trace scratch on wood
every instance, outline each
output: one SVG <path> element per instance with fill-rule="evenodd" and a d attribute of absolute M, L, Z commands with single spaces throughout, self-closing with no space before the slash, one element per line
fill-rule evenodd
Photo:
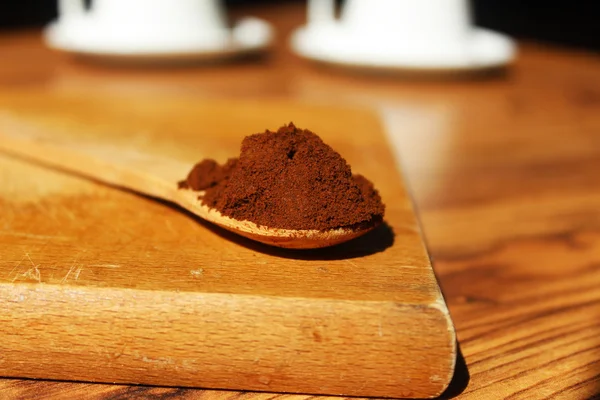
<path fill-rule="evenodd" d="M 88 267 L 108 268 L 120 268 L 121 266 L 122 265 L 114 264 L 91 264 L 93 265 L 88 265 Z"/>
<path fill-rule="evenodd" d="M 155 364 L 160 365 L 171 365 L 175 364 L 174 360 L 170 357 L 162 357 L 152 358 L 145 356 L 141 358 L 143 362 Z"/>
<path fill-rule="evenodd" d="M 74 264 L 73 266 L 71 266 L 67 273 L 60 282 L 62 284 L 67 282 L 70 275 L 74 270 L 75 268 Z"/>
<path fill-rule="evenodd" d="M 23 232 L 18 232 L 6 231 L 2 230 L 1 232 L 0 230 L 0 235 L 4 235 L 9 236 L 27 238 L 34 239 L 57 240 L 69 240 L 70 238 L 65 236 L 45 235 L 32 234 Z"/>
<path fill-rule="evenodd" d="M 38 282 L 41 282 L 41 273 L 39 269 L 39 264 L 37 265 L 33 262 L 29 254 L 25 252 L 25 255 L 29 260 L 32 266 L 32 268 L 30 268 L 24 272 L 19 274 L 16 274 L 11 281 L 11 282 L 15 282 L 17 279 L 22 278 L 34 280 Z"/>
<path fill-rule="evenodd" d="M 32 268 L 25 272 L 24 275 L 25 277 L 33 279 L 39 281 L 37 282 L 41 282 L 41 274 L 39 269 L 38 268 L 39 264 L 37 265 L 34 264 L 29 254 L 27 252 L 26 254 L 29 260 L 32 265 Z"/>
<path fill-rule="evenodd" d="M 172 224 L 169 218 L 165 219 L 165 224 L 169 231 L 173 234 L 177 235 L 179 234 L 172 225 Z"/>
<path fill-rule="evenodd" d="M 11 279 L 10 278 L 12 274 L 16 269 L 20 267 L 25 258 L 25 256 L 22 257 L 22 258 L 17 264 L 9 273 L 7 277 L 7 279 Z M 14 282 L 14 279 L 11 281 Z"/>
<path fill-rule="evenodd" d="M 190 273 L 194 278 L 198 278 L 202 276 L 203 274 L 203 270 L 204 269 L 200 268 L 196 270 L 191 270 Z"/>
<path fill-rule="evenodd" d="M 69 220 L 73 221 L 77 220 L 77 218 L 75 214 L 67 207 L 63 207 L 61 211 L 63 211 L 66 216 L 67 216 Z"/>
<path fill-rule="evenodd" d="M 60 283 L 62 284 L 67 283 L 72 273 L 73 274 L 73 278 L 76 282 L 78 280 L 81 272 L 83 268 L 80 266 L 76 265 L 77 261 L 81 253 L 76 256 L 74 260 L 66 275 L 61 279 Z"/>

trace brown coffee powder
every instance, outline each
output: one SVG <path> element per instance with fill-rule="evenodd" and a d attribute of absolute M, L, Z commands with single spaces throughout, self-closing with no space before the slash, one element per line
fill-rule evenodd
<path fill-rule="evenodd" d="M 343 227 L 355 227 L 382 221 L 384 209 L 380 196 L 370 181 L 360 175 L 352 175 L 351 168 L 343 158 L 311 131 L 297 128 L 291 123 L 275 132 L 268 131 L 248 136 L 243 140 L 239 159 L 230 159 L 223 167 L 213 160 L 203 160 L 194 167 L 185 181 L 179 182 L 180 188 L 205 191 L 202 203 L 219 210 L 222 214 L 238 220 L 248 220 L 260 225 L 274 228 L 326 230 Z"/>

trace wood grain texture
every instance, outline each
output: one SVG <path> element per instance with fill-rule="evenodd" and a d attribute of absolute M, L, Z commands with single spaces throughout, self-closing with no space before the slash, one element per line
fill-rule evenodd
<path fill-rule="evenodd" d="M 442 398 L 458 395 L 460 399 L 591 399 L 600 396 L 600 303 L 598 286 L 600 258 L 600 60 L 594 55 L 520 42 L 517 64 L 504 75 L 460 81 L 408 80 L 349 74 L 317 67 L 294 58 L 285 45 L 285 36 L 304 19 L 301 3 L 249 10 L 275 23 L 281 36 L 272 57 L 254 62 L 211 68 L 165 70 L 104 68 L 63 58 L 42 48 L 37 31 L 0 36 L 3 61 L 0 65 L 0 81 L 4 87 L 26 87 L 64 92 L 73 91 L 94 94 L 164 96 L 264 99 L 276 96 L 323 104 L 340 103 L 374 107 L 384 112 L 419 212 L 436 272 L 450 309 L 466 366 L 459 367 L 456 382 Z M 275 397 L 303 400 L 310 396 L 6 379 L 0 381 L 0 398 L 16 399 L 43 398 L 99 398 L 269 399 Z"/>
<path fill-rule="evenodd" d="M 376 116 L 361 110 L 264 101 L 259 104 L 264 114 L 255 115 L 256 104 L 229 100 L 206 102 L 164 97 L 160 102 L 139 97 L 120 98 L 97 96 L 91 99 L 75 94 L 49 94 L 38 91 L 13 91 L 0 95 L 0 129 L 11 155 L 22 137 L 34 137 L 31 148 L 39 153 L 34 159 L 159 197 L 175 200 L 176 184 L 202 155 L 235 154 L 243 136 L 292 117 L 301 126 L 309 126 L 344 154 L 356 171 L 372 177 L 383 198 L 389 198 L 386 225 L 372 235 L 330 250 L 306 252 L 285 251 L 250 242 L 200 223 L 176 209 L 129 193 L 13 159 L 4 160 L 1 197 L 3 203 L 0 296 L 5 313 L 0 323 L 0 367 L 6 376 L 309 393 L 404 397 L 437 395 L 443 391 L 452 377 L 456 351 L 454 330 L 434 276 L 413 211 Z M 85 157 L 74 158 L 69 146 L 90 157 L 89 167 L 105 169 L 99 172 L 72 166 L 75 161 L 86 163 Z M 350 138 L 342 133 L 352 129 L 362 129 L 365 134 Z M 167 130 L 173 120 L 178 122 L 181 131 Z M 375 155 L 380 162 L 368 162 Z"/>

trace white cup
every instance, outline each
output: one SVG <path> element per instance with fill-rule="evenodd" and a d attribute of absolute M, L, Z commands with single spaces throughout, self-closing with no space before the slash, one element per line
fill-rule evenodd
<path fill-rule="evenodd" d="M 445 53 L 449 56 L 463 56 L 464 46 L 472 29 L 468 0 L 347 0 L 342 9 L 339 21 L 334 20 L 335 9 L 333 0 L 308 0 L 308 17 L 309 25 L 335 24 L 358 46 L 366 46 L 375 50 L 379 48 L 386 51 L 416 54 L 435 53 Z"/>
<path fill-rule="evenodd" d="M 103 37 L 107 38 L 124 46 L 153 47 L 185 46 L 191 43 L 199 45 L 205 44 L 218 46 L 228 39 L 229 31 L 223 5 L 220 0 L 93 0 L 89 10 L 85 10 L 83 0 L 59 0 L 59 21 L 67 22 L 78 18 L 85 21 L 90 30 L 102 31 Z"/>

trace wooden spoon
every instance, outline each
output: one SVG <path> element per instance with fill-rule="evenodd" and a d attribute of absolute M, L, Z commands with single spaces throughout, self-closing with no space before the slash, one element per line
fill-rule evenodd
<path fill-rule="evenodd" d="M 43 133 L 41 128 L 14 119 L 2 114 L 0 126 L 0 151 L 20 156 L 25 159 L 45 164 L 78 175 L 174 203 L 207 221 L 240 235 L 265 244 L 285 248 L 306 249 L 327 247 L 348 241 L 364 234 L 376 227 L 378 223 L 354 229 L 341 228 L 323 231 L 317 230 L 293 230 L 259 226 L 252 222 L 236 220 L 223 215 L 219 211 L 202 204 L 199 198 L 205 193 L 184 189 L 178 189 L 177 182 L 186 176 L 192 165 L 140 152 L 136 149 L 119 147 L 102 144 L 87 144 L 53 138 Z"/>

